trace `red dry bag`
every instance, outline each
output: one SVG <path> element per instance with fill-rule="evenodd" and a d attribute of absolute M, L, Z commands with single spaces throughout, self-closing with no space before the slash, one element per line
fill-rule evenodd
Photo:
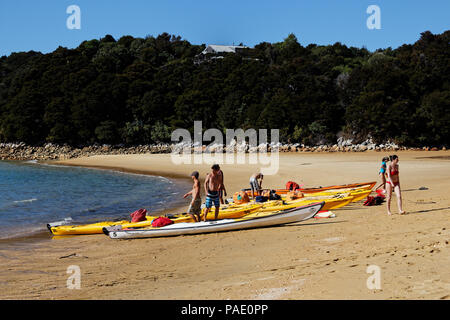
<path fill-rule="evenodd" d="M 161 227 L 175 223 L 172 220 L 166 217 L 158 217 L 152 221 L 152 227 Z"/>
<path fill-rule="evenodd" d="M 131 218 L 132 218 L 131 222 L 137 222 L 144 221 L 146 220 L 146 216 L 147 210 L 145 209 L 140 209 L 130 214 Z"/>

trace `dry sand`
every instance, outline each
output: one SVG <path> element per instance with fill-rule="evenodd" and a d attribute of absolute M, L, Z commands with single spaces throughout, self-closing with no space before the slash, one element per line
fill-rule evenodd
<path fill-rule="evenodd" d="M 336 218 L 311 220 L 291 225 L 211 234 L 152 239 L 126 240 L 112 240 L 103 235 L 80 236 L 48 240 L 31 244 L 26 242 L 0 248 L 0 299 L 7 299 L 446 299 L 450 299 L 450 201 L 449 192 L 450 170 L 450 153 L 446 151 L 430 152 L 406 152 L 397 152 L 400 159 L 400 177 L 403 190 L 404 209 L 410 214 L 387 216 L 385 205 L 368 207 L 355 203 L 335 211 Z M 310 186 L 338 184 L 375 180 L 383 154 L 378 152 L 359 153 L 314 153 L 280 154 L 280 168 L 277 176 L 265 176 L 263 187 L 281 188 L 289 179 Z M 65 161 L 63 164 L 106 168 L 176 177 L 184 177 L 196 168 L 203 178 L 211 165 L 173 165 L 169 155 L 150 155 L 96 156 Z M 248 185 L 249 176 L 259 167 L 247 164 L 240 165 L 222 164 L 228 195 Z M 72 265 L 79 265 L 81 273 L 81 289 L 68 289 L 66 284 L 69 276 L 66 269 Z M 366 283 L 371 274 L 366 272 L 369 265 L 379 266 L 381 274 L 381 290 L 368 289 Z M 392 203 L 393 213 L 397 212 L 395 196 Z M 429 190 L 418 190 L 424 186 Z"/>

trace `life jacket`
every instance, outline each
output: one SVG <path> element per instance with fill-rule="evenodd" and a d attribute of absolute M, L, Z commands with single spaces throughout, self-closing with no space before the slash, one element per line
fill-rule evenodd
<path fill-rule="evenodd" d="M 131 222 L 135 222 L 144 221 L 146 220 L 146 216 L 147 210 L 145 209 L 140 209 L 130 214 L 131 218 Z"/>
<path fill-rule="evenodd" d="M 172 220 L 166 217 L 158 217 L 152 221 L 152 227 L 161 227 L 175 223 Z"/>
<path fill-rule="evenodd" d="M 296 191 L 294 190 L 300 189 L 300 186 L 296 183 L 292 181 L 288 181 L 286 184 L 286 188 L 287 190 L 291 190 Z"/>

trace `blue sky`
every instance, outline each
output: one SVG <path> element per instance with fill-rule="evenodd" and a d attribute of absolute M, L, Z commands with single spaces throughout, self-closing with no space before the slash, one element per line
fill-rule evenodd
<path fill-rule="evenodd" d="M 237 44 L 241 42 L 251 47 L 263 41 L 272 42 L 282 41 L 289 33 L 294 33 L 302 45 L 313 43 L 324 45 L 340 42 L 349 46 L 365 47 L 371 50 L 390 47 L 395 48 L 404 43 L 414 43 L 425 29 L 437 34 L 449 29 L 450 0 L 421 1 L 417 0 L 281 0 L 277 1 L 257 0 L 163 0 L 156 1 L 152 0 L 34 0 L 0 0 L 0 55 L 8 55 L 12 52 L 35 50 L 48 53 L 60 46 L 71 48 L 77 47 L 82 41 L 100 38 L 107 34 L 111 34 L 117 39 L 124 35 L 131 35 L 135 37 L 156 36 L 163 32 L 179 35 L 193 44 Z M 66 12 L 68 5 L 78 5 L 81 10 L 81 30 L 69 30 L 66 26 L 66 21 L 69 16 Z M 366 12 L 368 5 L 378 5 L 381 10 L 381 30 L 369 30 L 366 25 L 366 21 L 369 16 Z"/>

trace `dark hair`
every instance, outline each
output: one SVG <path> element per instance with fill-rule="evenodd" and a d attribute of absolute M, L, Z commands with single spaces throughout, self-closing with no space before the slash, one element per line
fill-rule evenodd
<path fill-rule="evenodd" d="M 389 161 L 389 157 L 385 156 L 386 157 L 383 157 L 382 161 Z"/>
<path fill-rule="evenodd" d="M 392 161 L 399 158 L 398 157 L 397 155 L 390 155 L 389 158 L 390 161 Z"/>
<path fill-rule="evenodd" d="M 217 164 L 215 164 L 210 168 L 214 170 L 219 170 L 220 168 L 221 167 Z"/>
<path fill-rule="evenodd" d="M 192 177 L 192 176 L 196 178 L 197 180 L 199 176 L 199 172 L 197 171 L 193 171 L 195 172 L 192 172 L 190 176 Z"/>

